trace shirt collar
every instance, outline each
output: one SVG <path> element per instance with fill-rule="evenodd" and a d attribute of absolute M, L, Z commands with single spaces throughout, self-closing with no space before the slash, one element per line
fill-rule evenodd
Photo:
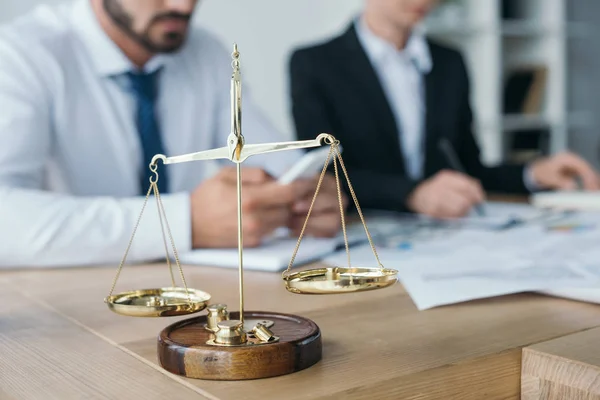
<path fill-rule="evenodd" d="M 73 6 L 71 17 L 72 23 L 81 43 L 83 44 L 91 58 L 95 71 L 101 76 L 114 76 L 130 71 L 138 69 L 108 36 L 102 28 L 92 8 L 90 0 L 77 0 Z M 170 59 L 170 55 L 159 54 L 152 57 L 144 67 L 144 71 L 150 73 L 159 69 Z"/>
<path fill-rule="evenodd" d="M 378 64 L 384 62 L 389 55 L 397 54 L 407 58 L 413 62 L 422 74 L 426 74 L 430 72 L 432 68 L 432 61 L 429 46 L 424 34 L 420 28 L 413 29 L 404 49 L 399 50 L 391 43 L 373 33 L 369 28 L 363 15 L 355 20 L 355 28 L 360 42 L 371 61 Z"/>

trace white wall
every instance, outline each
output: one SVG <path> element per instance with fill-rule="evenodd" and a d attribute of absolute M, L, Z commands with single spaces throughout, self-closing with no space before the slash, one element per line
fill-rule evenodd
<path fill-rule="evenodd" d="M 250 89 L 255 100 L 279 129 L 291 137 L 292 131 L 292 124 L 288 101 L 287 62 L 291 49 L 298 45 L 327 37 L 342 31 L 360 8 L 363 0 L 303 0 L 299 1 L 283 0 L 201 0 L 196 15 L 197 22 L 215 32 L 227 46 L 231 46 L 233 42 L 237 42 L 241 53 L 245 87 Z M 58 4 L 62 0 L 0 0 L 0 23 L 7 21 L 29 10 L 37 4 Z M 228 64 L 223 68 L 231 68 Z"/>
<path fill-rule="evenodd" d="M 283 0 L 205 0 L 198 10 L 199 22 L 221 36 L 226 44 L 237 42 L 240 49 L 246 81 L 250 85 L 254 98 L 270 117 L 277 127 L 291 134 L 292 128 L 288 97 L 287 64 L 290 50 L 298 45 L 331 36 L 342 31 L 360 8 L 363 0 L 303 0 L 299 1 Z"/>

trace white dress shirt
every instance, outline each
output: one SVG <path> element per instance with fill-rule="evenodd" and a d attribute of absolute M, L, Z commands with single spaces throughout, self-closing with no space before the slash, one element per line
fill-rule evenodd
<path fill-rule="evenodd" d="M 142 152 L 135 121 L 135 99 L 123 84 L 122 75 L 135 67 L 101 29 L 88 0 L 77 0 L 73 3 L 54 7 L 44 6 L 0 29 L 0 266 L 82 265 L 118 262 L 123 254 L 145 199 L 139 195 L 139 178 L 142 166 Z M 184 46 L 178 53 L 156 56 L 144 67 L 149 72 L 161 67 L 157 111 L 166 155 L 170 156 L 224 146 L 230 130 L 230 97 L 231 57 L 229 52 L 206 31 L 193 27 Z M 208 161 L 165 166 L 169 175 L 169 193 L 162 197 L 178 251 L 191 249 L 190 192 L 215 169 Z M 147 207 L 129 257 L 131 261 L 151 260 L 165 256 L 156 207 L 154 202 Z M 244 134 L 248 143 L 272 142 L 284 140 L 260 114 L 244 90 L 243 111 Z M 244 165 L 261 166 L 274 175 L 279 175 L 298 159 L 300 151 L 287 151 L 252 157 Z"/>
<path fill-rule="evenodd" d="M 422 178 L 424 157 L 425 101 L 424 82 L 423 75 L 429 73 L 432 67 L 432 61 L 428 45 L 424 36 L 420 31 L 414 30 L 408 40 L 404 49 L 399 50 L 392 44 L 374 34 L 367 25 L 365 20 L 361 17 L 356 21 L 355 26 L 359 40 L 376 72 L 395 118 L 404 158 L 406 163 L 405 167 L 409 177 L 415 180 Z"/>

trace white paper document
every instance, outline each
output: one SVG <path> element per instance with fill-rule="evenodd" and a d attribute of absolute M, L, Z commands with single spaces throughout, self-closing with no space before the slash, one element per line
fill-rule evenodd
<path fill-rule="evenodd" d="M 286 269 L 291 259 L 298 238 L 290 235 L 287 229 L 283 228 L 278 230 L 260 246 L 255 248 L 243 248 L 243 260 L 245 269 L 275 272 Z M 294 267 L 321 259 L 335 252 L 338 248 L 342 248 L 344 243 L 344 235 L 340 232 L 335 238 L 316 238 L 308 236 L 303 237 L 299 250 L 294 262 Z M 179 255 L 181 262 L 185 264 L 198 265 L 207 265 L 231 268 L 239 267 L 238 248 L 211 249 L 199 249 Z M 354 244 L 368 241 L 362 224 L 352 224 L 347 227 L 347 236 L 349 243 Z M 396 225 L 387 218 L 380 218 L 371 234 L 382 234 L 387 233 Z"/>
<path fill-rule="evenodd" d="M 600 288 L 600 214 L 585 213 L 557 220 L 550 218 L 545 220 L 532 219 L 530 223 L 503 230 L 476 230 L 464 229 L 444 230 L 441 235 L 431 228 L 429 233 L 422 228 L 395 241 L 391 238 L 378 246 L 378 252 L 383 265 L 387 268 L 398 269 L 400 279 L 416 305 L 421 310 L 442 305 L 495 296 L 527 291 L 547 291 L 552 294 L 565 296 L 567 287 L 576 296 L 575 289 L 579 289 L 579 297 L 593 298 L 595 288 Z M 351 249 L 352 266 L 377 266 L 369 245 Z M 347 263 L 344 252 L 326 257 L 325 262 L 331 264 Z"/>
<path fill-rule="evenodd" d="M 442 220 L 449 223 L 453 222 L 463 228 L 468 229 L 474 229 L 497 230 L 512 228 L 515 226 L 524 224 L 537 219 L 543 218 L 548 214 L 548 210 L 542 210 L 534 208 L 527 204 L 494 202 L 488 202 L 482 205 L 485 215 L 479 215 L 473 210 L 468 216 L 461 218 L 446 220 Z"/>
<path fill-rule="evenodd" d="M 298 238 L 291 235 L 286 228 L 280 228 L 260 246 L 255 248 L 244 248 L 243 253 L 244 268 L 250 270 L 268 271 L 273 272 L 281 271 L 287 268 L 291 259 Z M 340 249 L 344 248 L 344 237 L 341 231 L 335 238 L 317 238 L 304 235 L 293 265 L 296 266 L 320 260 Z M 237 248 L 211 249 L 200 249 L 179 255 L 181 262 L 185 264 L 198 265 L 207 265 L 231 268 L 237 268 L 239 264 L 238 252 Z M 363 226 L 359 223 L 347 225 L 347 236 L 349 244 L 367 243 L 367 237 Z M 373 228 L 370 233 L 374 236 L 388 234 L 397 224 L 388 217 L 375 217 Z"/>
<path fill-rule="evenodd" d="M 593 211 L 600 211 L 600 193 L 589 191 L 559 191 L 555 192 L 545 192 L 537 193 L 532 196 L 532 202 L 535 207 L 545 207 L 582 210 Z"/>
<path fill-rule="evenodd" d="M 244 268 L 250 270 L 273 271 L 271 272 L 281 271 L 287 268 L 297 242 L 297 238 L 276 238 L 257 248 L 244 248 L 243 253 Z M 237 247 L 233 249 L 200 249 L 180 255 L 180 259 L 183 264 L 206 265 L 237 268 L 239 264 Z M 338 239 L 320 239 L 309 237 L 303 239 L 294 264 L 295 266 L 317 260 L 332 253 L 339 242 Z"/>

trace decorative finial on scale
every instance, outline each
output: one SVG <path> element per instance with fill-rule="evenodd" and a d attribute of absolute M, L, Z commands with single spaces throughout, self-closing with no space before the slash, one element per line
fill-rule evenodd
<path fill-rule="evenodd" d="M 231 81 L 231 129 L 230 136 L 228 140 L 228 145 L 232 155 L 232 160 L 240 160 L 242 149 L 245 143 L 242 133 L 241 118 L 242 94 L 242 88 L 240 66 L 240 55 L 237 44 L 234 42 L 232 57 L 233 58 L 232 65 L 233 71 Z"/>
<path fill-rule="evenodd" d="M 233 53 L 232 55 L 234 59 L 238 59 L 240 54 L 238 48 L 237 43 L 234 43 L 233 46 Z"/>

